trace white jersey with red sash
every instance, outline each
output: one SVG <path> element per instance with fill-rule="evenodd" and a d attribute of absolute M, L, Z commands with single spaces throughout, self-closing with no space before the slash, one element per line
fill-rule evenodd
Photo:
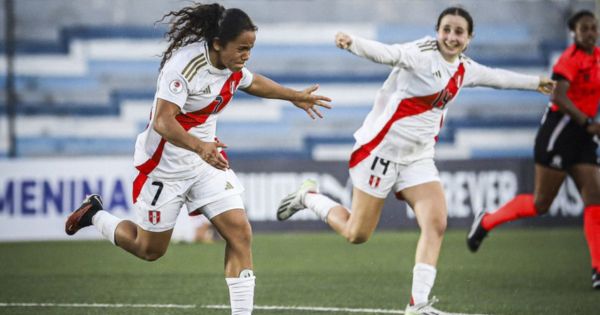
<path fill-rule="evenodd" d="M 447 62 L 439 53 L 436 38 L 426 37 L 416 41 L 404 44 L 388 45 L 354 36 L 349 50 L 355 54 L 392 67 L 392 71 L 376 95 L 373 107 L 361 126 L 355 133 L 356 144 L 350 160 L 350 167 L 353 167 L 374 153 L 381 158 L 401 164 L 408 164 L 434 156 L 434 145 L 448 108 L 459 93 L 462 87 L 484 86 L 496 88 L 528 89 L 535 90 L 539 84 L 539 77 L 519 74 L 510 71 L 483 66 L 462 55 L 453 62 Z"/>
<path fill-rule="evenodd" d="M 247 88 L 251 83 L 254 75 L 245 68 L 238 72 L 232 72 L 228 69 L 220 70 L 211 65 L 208 55 L 207 44 L 204 41 L 188 45 L 176 51 L 165 64 L 158 78 L 157 88 L 148 126 L 137 138 L 134 157 L 134 164 L 141 174 L 152 177 L 170 180 L 182 180 L 196 176 L 199 172 L 198 167 L 211 167 L 195 153 L 169 143 L 158 134 L 153 128 L 158 98 L 174 103 L 181 108 L 181 113 L 175 118 L 187 132 L 205 142 L 214 142 L 216 134 L 216 124 L 218 116 L 231 100 L 237 88 Z"/>

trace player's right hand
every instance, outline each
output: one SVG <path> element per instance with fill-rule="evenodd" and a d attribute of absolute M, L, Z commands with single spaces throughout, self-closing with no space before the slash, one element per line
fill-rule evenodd
<path fill-rule="evenodd" d="M 335 43 L 338 48 L 344 49 L 348 49 L 352 43 L 352 38 L 351 36 L 347 34 L 342 32 L 338 32 L 335 36 Z"/>
<path fill-rule="evenodd" d="M 199 146 L 198 154 L 205 162 L 216 168 L 220 170 L 225 170 L 229 168 L 228 161 L 221 154 L 219 148 L 224 148 L 228 147 L 223 143 L 219 142 L 201 142 Z"/>

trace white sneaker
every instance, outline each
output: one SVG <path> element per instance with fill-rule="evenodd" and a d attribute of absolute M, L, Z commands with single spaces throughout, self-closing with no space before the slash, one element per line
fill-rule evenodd
<path fill-rule="evenodd" d="M 280 222 L 289 218 L 294 214 L 299 211 L 307 208 L 304 204 L 304 197 L 308 192 L 317 193 L 318 191 L 318 184 L 316 180 L 310 179 L 305 179 L 300 188 L 295 192 L 290 194 L 281 200 L 277 213 L 277 218 Z"/>
<path fill-rule="evenodd" d="M 426 302 L 418 304 L 412 306 L 408 304 L 405 310 L 405 315 L 450 315 L 450 314 L 436 309 L 432 305 L 438 301 L 437 297 L 433 297 L 433 298 Z"/>

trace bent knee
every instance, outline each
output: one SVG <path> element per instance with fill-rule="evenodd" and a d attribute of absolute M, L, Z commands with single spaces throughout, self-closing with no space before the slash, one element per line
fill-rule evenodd
<path fill-rule="evenodd" d="M 445 217 L 441 217 L 433 220 L 429 221 L 430 222 L 422 227 L 422 231 L 427 232 L 433 234 L 440 237 L 444 235 L 447 228 L 447 218 Z"/>
<path fill-rule="evenodd" d="M 239 230 L 234 231 L 236 232 L 231 233 L 227 233 L 224 237 L 225 240 L 229 245 L 239 247 L 237 246 L 245 247 L 249 246 L 251 244 L 252 240 L 252 232 L 250 227 Z"/>
<path fill-rule="evenodd" d="M 354 244 L 361 244 L 367 242 L 370 238 L 370 233 L 358 232 L 354 231 L 356 232 L 351 232 L 346 235 L 346 239 L 349 243 Z"/>
<path fill-rule="evenodd" d="M 166 252 L 166 250 L 163 251 L 159 250 L 150 250 L 148 249 L 143 251 L 137 256 L 140 258 L 146 261 L 152 262 L 157 260 L 163 256 Z"/>

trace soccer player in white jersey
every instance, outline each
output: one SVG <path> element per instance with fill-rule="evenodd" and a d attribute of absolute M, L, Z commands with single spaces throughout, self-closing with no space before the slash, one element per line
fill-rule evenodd
<path fill-rule="evenodd" d="M 483 66 L 468 58 L 463 54 L 473 36 L 473 22 L 469 13 L 462 8 L 452 7 L 441 12 L 436 25 L 437 38 L 428 37 L 404 44 L 388 45 L 339 32 L 335 38 L 336 45 L 358 56 L 392 67 L 391 73 L 375 97 L 373 108 L 358 131 L 354 135 L 356 142 L 349 164 L 350 172 L 354 187 L 351 211 L 318 192 L 316 181 L 306 180 L 299 190 L 283 199 L 277 212 L 278 220 L 285 220 L 298 211 L 307 208 L 313 211 L 334 230 L 353 244 L 365 243 L 372 234 L 379 220 L 386 196 L 392 191 L 398 198 L 406 201 L 414 211 L 421 233 L 417 246 L 410 303 L 406 306 L 406 314 L 444 314 L 431 306 L 437 299 L 428 299 L 436 277 L 436 267 L 447 222 L 447 212 L 444 194 L 433 158 L 436 139 L 448 108 L 463 87 L 485 86 L 495 88 L 536 90 L 548 94 L 555 84 L 551 80 Z"/>
<path fill-rule="evenodd" d="M 100 195 L 90 195 L 66 221 L 66 233 L 72 235 L 85 226 L 94 225 L 103 236 L 119 247 L 144 260 L 153 261 L 165 254 L 180 209 L 185 204 L 190 214 L 202 213 L 209 219 L 226 242 L 225 257 L 225 276 L 229 289 L 232 314 L 252 314 L 255 279 L 251 251 L 251 230 L 241 197 L 243 187 L 219 150 L 225 145 L 215 140 L 216 120 L 238 89 L 259 97 L 287 100 L 306 112 L 312 118 L 323 117 L 315 105 L 329 108 L 330 98 L 313 94 L 317 89 L 316 85 L 301 91 L 286 88 L 258 74 L 254 74 L 245 68 L 255 41 L 257 28 L 245 12 L 239 9 L 225 9 L 222 5 L 214 4 L 195 4 L 167 14 L 163 18 L 170 17 L 171 27 L 167 34 L 169 45 L 163 56 L 157 88 L 148 126 L 137 138 L 134 161 L 139 174 L 134 183 L 133 192 L 135 222 L 120 219 L 103 210 Z"/>

